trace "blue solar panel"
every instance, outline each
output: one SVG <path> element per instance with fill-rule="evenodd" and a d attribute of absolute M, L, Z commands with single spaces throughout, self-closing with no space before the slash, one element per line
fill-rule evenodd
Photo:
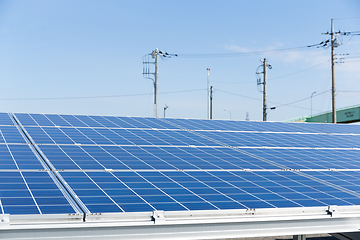
<path fill-rule="evenodd" d="M 10 126 L 15 125 L 12 119 L 8 113 L 0 113 L 0 125 L 6 125 Z"/>
<path fill-rule="evenodd" d="M 130 117 L 99 116 L 71 115 L 42 114 L 33 114 L 17 113 L 15 115 L 20 122 L 25 126 L 59 126 L 63 127 L 67 126 L 76 127 L 90 127 L 94 128 L 98 127 L 115 128 L 148 128 L 155 129 L 153 128 L 162 129 L 180 129 L 174 125 L 160 119 L 152 118 Z M 1 119 L 7 123 L 12 120 L 9 118 L 8 114 L 3 113 L 0 117 L 0 125 L 12 125 L 14 124 L 1 124 Z"/>
<path fill-rule="evenodd" d="M 26 143 L 23 137 L 20 133 L 18 129 L 14 126 L 0 126 L 0 143 L 17 143 L 21 144 Z"/>
<path fill-rule="evenodd" d="M 101 208 L 102 212 L 130 212 L 160 210 L 199 210 L 265 208 L 294 207 L 309 207 L 326 206 L 334 204 L 346 206 L 356 205 L 360 199 L 357 193 L 351 194 L 331 186 L 326 183 L 317 181 L 293 172 L 211 172 L 198 171 L 186 172 L 172 172 L 147 171 L 143 172 L 116 172 L 112 173 L 98 172 L 62 172 L 61 175 L 88 208 L 90 212 L 98 212 Z M 312 174 L 319 174 L 318 171 Z"/>
<path fill-rule="evenodd" d="M 24 214 L 48 214 L 77 213 L 80 211 L 73 207 L 63 193 L 58 187 L 50 176 L 48 172 L 6 172 L 0 171 L 0 210 L 1 214 L 11 214 L 15 215 Z"/>
<path fill-rule="evenodd" d="M 131 117 L 41 114 L 15 114 L 20 126 L 0 126 L 1 135 L 0 142 L 0 169 L 23 170 L 50 169 L 48 176 L 58 177 L 69 193 L 76 194 L 78 206 L 83 206 L 84 212 L 97 213 L 120 212 L 140 212 L 157 210 L 174 211 L 301 207 L 315 207 L 332 205 L 349 206 L 360 204 L 360 175 L 357 171 L 360 167 L 359 147 L 360 137 L 360 126 L 349 126 L 330 124 L 315 124 L 179 119 L 163 119 Z M 49 186 L 45 180 L 44 185 L 28 183 L 35 195 L 47 193 L 54 198 L 52 202 L 39 196 L 40 200 L 31 205 L 29 197 L 13 200 L 15 206 L 35 206 L 39 212 L 46 211 L 52 212 L 50 204 L 54 204 L 53 211 L 73 212 L 68 210 L 63 198 L 59 197 L 62 187 L 54 184 L 49 177 Z M 32 143 L 27 144 L 18 129 L 24 129 Z M 14 187 L 22 188 L 21 178 L 14 178 Z M 1 194 L 9 194 L 9 191 L 0 191 Z M 7 208 L 11 207 L 8 201 L 5 201 Z M 36 148 L 42 157 L 37 157 Z M 20 191 L 14 195 L 26 193 Z M 4 188 L 10 188 L 4 183 Z"/>
<path fill-rule="evenodd" d="M 325 150 L 317 149 L 245 149 L 244 152 L 249 153 L 270 161 L 278 166 L 282 166 L 282 168 L 297 169 L 360 169 L 360 156 L 357 150 L 348 149 L 344 150 L 329 149 Z"/>
<path fill-rule="evenodd" d="M 314 133 L 347 133 L 360 134 L 360 131 L 358 127 L 353 125 L 342 125 L 318 123 L 299 123 L 277 122 L 262 122 L 246 121 L 212 120 L 180 119 L 168 119 L 168 118 L 163 120 L 178 127 L 193 130 L 211 130 L 234 131 L 276 132 L 291 132 Z"/>

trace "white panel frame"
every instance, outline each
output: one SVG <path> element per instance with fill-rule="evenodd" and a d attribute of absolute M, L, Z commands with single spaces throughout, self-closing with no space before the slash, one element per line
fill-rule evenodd
<path fill-rule="evenodd" d="M 328 207 L 297 208 L 246 210 L 225 210 L 172 212 L 160 211 L 137 213 L 87 214 L 85 222 L 76 221 L 50 222 L 35 222 L 30 218 L 10 217 L 10 221 L 0 222 L 0 234 L 2 238 L 13 239 L 117 239 L 205 239 L 272 236 L 287 235 L 300 235 L 343 232 L 355 232 L 360 230 L 360 206 L 341 207 L 330 206 Z"/>

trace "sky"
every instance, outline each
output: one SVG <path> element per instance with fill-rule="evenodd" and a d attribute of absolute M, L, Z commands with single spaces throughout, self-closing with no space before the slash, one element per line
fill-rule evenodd
<path fill-rule="evenodd" d="M 153 81 L 143 77 L 143 56 L 148 55 L 155 49 L 177 55 L 170 58 L 159 57 L 158 116 L 162 118 L 167 104 L 166 117 L 207 119 L 208 115 L 207 102 L 207 68 L 211 68 L 208 81 L 213 88 L 213 118 L 217 119 L 250 120 L 262 120 L 262 93 L 257 84 L 256 71 L 261 64 L 260 60 L 266 58 L 273 68 L 267 70 L 268 121 L 281 121 L 331 110 L 331 79 L 330 48 L 307 47 L 329 39 L 329 35 L 321 34 L 331 31 L 331 19 L 334 19 L 334 31 L 360 33 L 360 1 L 352 0 L 254 1 L 164 1 L 155 0 L 151 1 L 35 0 L 0 0 L 0 112 L 10 112 L 103 115 L 154 117 L 153 91 Z M 337 41 L 342 44 L 335 49 L 336 57 L 335 73 L 336 85 L 336 107 L 341 108 L 360 104 L 360 35 L 338 36 Z"/>

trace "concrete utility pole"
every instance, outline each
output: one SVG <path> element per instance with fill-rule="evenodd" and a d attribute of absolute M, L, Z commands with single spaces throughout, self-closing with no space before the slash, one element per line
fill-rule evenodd
<path fill-rule="evenodd" d="M 263 121 L 267 121 L 267 111 L 266 106 L 267 108 L 266 103 L 266 79 L 267 81 L 266 66 L 267 68 L 266 58 L 264 58 L 263 63 Z"/>
<path fill-rule="evenodd" d="M 152 58 L 156 59 L 155 60 L 155 64 L 154 85 L 154 115 L 156 119 L 158 116 L 158 82 L 158 57 L 159 51 L 157 47 L 152 53 Z"/>
<path fill-rule="evenodd" d="M 209 76 L 210 68 L 207 68 L 207 118 L 210 119 L 210 115 L 209 110 L 210 112 L 209 108 L 210 110 L 209 100 L 210 96 L 209 95 L 210 88 L 209 90 Z"/>
<path fill-rule="evenodd" d="M 159 55 L 163 58 L 170 58 L 173 56 L 177 57 L 179 55 L 175 54 L 170 54 L 166 52 L 159 51 L 157 47 L 152 53 L 144 55 L 143 58 L 143 77 L 152 80 L 154 85 L 154 117 L 158 118 L 158 61 Z M 154 59 L 154 62 L 149 60 L 150 56 Z M 149 66 L 154 64 L 154 68 Z"/>
<path fill-rule="evenodd" d="M 323 34 L 332 36 L 330 40 L 322 41 L 318 46 L 326 47 L 329 46 L 329 42 L 330 42 L 331 54 L 331 60 L 332 80 L 332 90 L 331 88 L 332 96 L 332 121 L 333 123 L 337 123 L 336 112 L 336 102 L 335 97 L 336 93 L 335 82 L 335 56 L 334 49 L 339 46 L 341 45 L 337 40 L 336 35 L 360 35 L 360 34 L 356 33 L 360 31 L 350 32 L 341 32 L 340 30 L 336 32 L 334 31 L 334 27 L 333 20 L 335 19 L 331 19 L 331 32 L 321 33 Z"/>
<path fill-rule="evenodd" d="M 265 57 L 264 60 L 260 60 L 263 64 L 258 67 L 256 72 L 257 78 L 257 85 L 259 85 L 263 84 L 263 121 L 267 121 L 267 112 L 266 95 L 266 90 L 267 72 L 267 68 L 272 69 L 272 67 L 269 63 L 268 65 Z M 263 81 L 261 81 L 261 77 L 257 75 L 262 74 L 263 74 Z M 262 72 L 258 71 L 261 67 L 263 68 Z"/>
<path fill-rule="evenodd" d="M 333 123 L 337 123 L 336 114 L 336 102 L 335 97 L 336 93 L 335 82 L 335 56 L 334 49 L 340 45 L 337 41 L 336 37 L 334 36 L 339 35 L 351 35 L 351 33 L 349 32 L 339 32 L 341 31 L 335 32 L 334 29 L 333 19 L 331 19 L 331 32 L 324 33 L 322 34 L 330 35 L 331 37 L 330 41 L 331 53 L 331 60 L 332 80 L 332 90 L 331 88 L 332 96 L 332 121 Z M 321 46 L 327 46 L 327 43 L 328 41 L 322 43 L 323 45 Z"/>
<path fill-rule="evenodd" d="M 335 42 L 333 20 L 332 18 L 331 20 L 331 58 L 332 78 L 332 121 L 333 123 L 337 123 L 336 114 L 335 94 L 335 73 L 334 56 L 334 40 Z"/>
<path fill-rule="evenodd" d="M 211 85 L 210 90 L 210 119 L 212 119 L 213 111 L 212 107 L 213 93 L 213 88 Z"/>

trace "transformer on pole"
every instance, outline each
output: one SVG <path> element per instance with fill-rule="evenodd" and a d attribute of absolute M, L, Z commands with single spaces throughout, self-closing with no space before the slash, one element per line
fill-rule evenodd
<path fill-rule="evenodd" d="M 148 79 L 150 79 L 153 81 L 154 89 L 154 117 L 157 118 L 158 116 L 158 60 L 159 56 L 164 58 L 169 57 L 167 58 L 171 58 L 171 56 L 177 56 L 177 54 L 169 54 L 166 52 L 159 51 L 157 47 L 152 53 L 143 56 L 143 76 Z M 154 69 L 152 71 L 150 65 L 154 65 Z M 150 61 L 149 57 L 150 57 L 155 60 L 154 61 Z"/>
<path fill-rule="evenodd" d="M 336 112 L 336 102 L 335 98 L 336 94 L 335 81 L 335 48 L 340 46 L 340 44 L 337 40 L 336 36 L 339 35 L 360 35 L 360 34 L 356 33 L 359 31 L 353 32 L 341 32 L 340 30 L 336 32 L 334 31 L 334 27 L 333 20 L 335 19 L 331 19 L 331 31 L 322 34 L 329 35 L 331 36 L 330 40 L 322 41 L 319 45 L 323 47 L 328 47 L 330 43 L 331 53 L 331 62 L 332 82 L 332 86 L 331 90 L 332 96 L 332 121 L 333 123 L 337 123 Z"/>

